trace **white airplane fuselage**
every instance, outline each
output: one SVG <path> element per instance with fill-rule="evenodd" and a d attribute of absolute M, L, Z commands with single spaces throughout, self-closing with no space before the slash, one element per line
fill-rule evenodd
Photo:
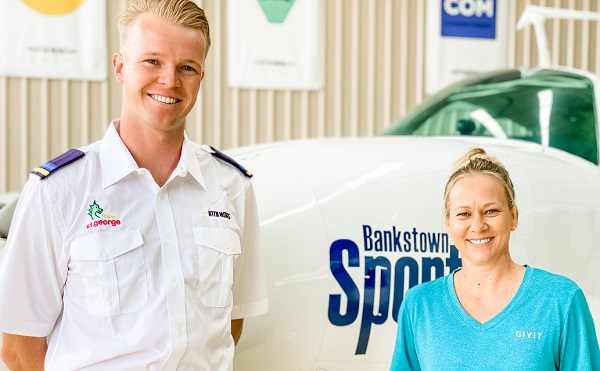
<path fill-rule="evenodd" d="M 260 214 L 263 252 L 268 277 L 270 309 L 266 315 L 248 319 L 236 356 L 236 370 L 388 370 L 397 328 L 397 313 L 406 289 L 449 273 L 460 266 L 460 256 L 445 230 L 442 209 L 443 190 L 453 162 L 471 146 L 482 146 L 508 168 L 515 185 L 520 216 L 518 228 L 511 238 L 510 248 L 514 261 L 568 276 L 576 281 L 586 294 L 597 328 L 600 321 L 600 251 L 596 244 L 600 234 L 600 175 L 596 166 L 564 152 L 525 142 L 481 138 L 463 139 L 453 138 L 380 137 L 376 138 L 296 141 L 236 150 L 230 153 L 256 175 L 253 179 Z"/>

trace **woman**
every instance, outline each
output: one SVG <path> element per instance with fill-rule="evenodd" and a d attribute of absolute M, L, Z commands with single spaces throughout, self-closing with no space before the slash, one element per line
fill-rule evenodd
<path fill-rule="evenodd" d="M 446 185 L 444 199 L 446 227 L 461 255 L 462 267 L 449 275 L 417 286 L 407 292 L 398 316 L 398 332 L 391 370 L 600 370 L 600 353 L 594 325 L 584 294 L 578 286 L 570 279 L 528 266 L 519 265 L 512 260 L 509 250 L 510 234 L 517 228 L 518 215 L 513 184 L 504 166 L 480 148 L 473 148 L 458 160 Z"/>

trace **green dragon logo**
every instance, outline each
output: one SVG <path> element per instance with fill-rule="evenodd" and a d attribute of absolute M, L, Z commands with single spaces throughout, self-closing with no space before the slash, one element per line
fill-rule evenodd
<path fill-rule="evenodd" d="M 102 214 L 104 210 L 99 206 L 95 200 L 94 201 L 89 207 L 88 214 L 91 218 L 93 220 L 95 220 L 100 219 Z"/>

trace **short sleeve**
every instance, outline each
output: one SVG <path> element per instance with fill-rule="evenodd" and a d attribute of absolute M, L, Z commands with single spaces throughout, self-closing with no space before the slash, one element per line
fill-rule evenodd
<path fill-rule="evenodd" d="M 395 347 L 390 368 L 390 371 L 417 370 L 421 370 L 415 348 L 413 329 L 410 312 L 407 303 L 410 299 L 409 290 L 399 309 L 398 322 L 398 328 Z"/>
<path fill-rule="evenodd" d="M 42 181 L 33 177 L 28 181 L 19 198 L 11 226 L 0 271 L 0 331 L 27 336 L 46 336 L 51 332 L 62 309 L 62 298 L 67 266 L 60 252 L 62 240 L 57 213 L 59 208 L 43 187 Z"/>
<path fill-rule="evenodd" d="M 265 313 L 268 308 L 266 281 L 259 245 L 260 240 L 259 235 L 259 224 L 258 215 L 255 197 L 251 182 L 249 180 L 245 191 L 234 200 L 235 206 L 240 213 L 241 237 L 242 254 L 237 258 L 234 269 L 233 298 L 232 319 L 236 319 L 255 316 Z"/>
<path fill-rule="evenodd" d="M 560 348 L 560 370 L 600 370 L 600 353 L 597 336 L 594 323 L 585 297 L 581 289 L 578 289 L 575 293 L 569 309 L 566 321 L 564 325 Z"/>

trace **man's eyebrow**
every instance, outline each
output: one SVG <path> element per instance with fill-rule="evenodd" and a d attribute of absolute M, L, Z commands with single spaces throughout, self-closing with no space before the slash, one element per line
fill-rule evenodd
<path fill-rule="evenodd" d="M 142 52 L 140 55 L 144 57 L 151 56 L 157 56 L 159 57 L 167 55 L 164 53 L 153 51 L 145 51 L 147 52 Z M 198 66 L 202 66 L 202 63 L 194 60 L 192 59 L 185 59 L 181 62 L 186 63 L 190 63 L 198 65 Z"/>

